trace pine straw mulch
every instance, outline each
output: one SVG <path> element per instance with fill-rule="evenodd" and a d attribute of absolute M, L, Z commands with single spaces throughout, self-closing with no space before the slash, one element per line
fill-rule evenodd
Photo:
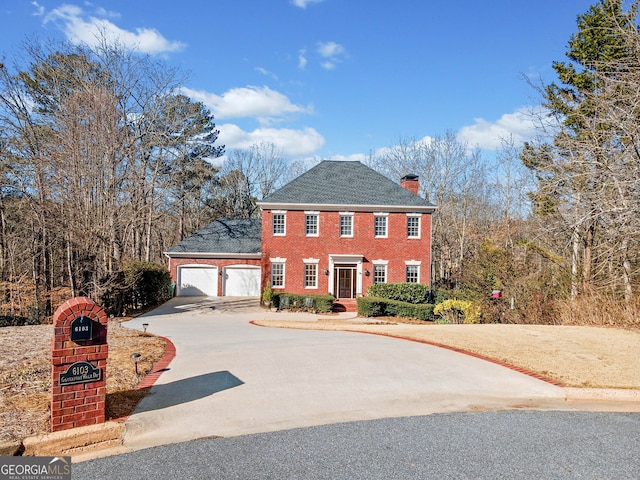
<path fill-rule="evenodd" d="M 0 440 L 20 440 L 28 436 L 50 432 L 50 392 L 51 370 L 50 344 L 53 333 L 53 325 L 34 325 L 32 326 L 6 327 L 0 329 Z M 126 319 L 114 319 L 109 321 L 108 332 L 109 352 L 106 375 L 106 419 L 117 419 L 131 414 L 148 389 L 137 390 L 136 386 L 162 356 L 165 349 L 165 341 L 150 334 L 124 328 L 119 323 Z M 141 353 L 137 376 L 130 356 L 134 352 Z"/>

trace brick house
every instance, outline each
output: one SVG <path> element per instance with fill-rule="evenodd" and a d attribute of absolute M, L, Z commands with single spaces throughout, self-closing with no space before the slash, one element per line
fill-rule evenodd
<path fill-rule="evenodd" d="M 171 276 L 177 282 L 179 295 L 200 294 L 231 295 L 237 292 L 254 294 L 269 281 L 273 290 L 294 293 L 324 294 L 328 292 L 345 302 L 364 294 L 371 284 L 381 282 L 405 282 L 430 283 L 430 268 L 431 214 L 436 207 L 418 195 L 418 178 L 414 175 L 406 175 L 399 185 L 359 162 L 324 161 L 258 203 L 262 213 L 262 220 L 219 220 L 168 250 Z M 252 290 L 242 287 L 242 283 L 254 285 Z M 254 287 L 259 276 L 260 287 Z"/>

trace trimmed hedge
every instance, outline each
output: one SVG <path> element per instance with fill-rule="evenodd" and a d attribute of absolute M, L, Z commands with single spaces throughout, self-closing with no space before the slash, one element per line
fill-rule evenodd
<path fill-rule="evenodd" d="M 171 280 L 169 272 L 166 266 L 151 262 L 134 261 L 124 263 L 121 270 L 113 273 L 108 280 L 107 285 L 99 299 L 108 315 L 121 315 L 128 309 L 135 311 L 143 310 L 158 305 L 171 298 Z"/>
<path fill-rule="evenodd" d="M 367 296 L 383 298 L 414 304 L 424 304 L 429 302 L 429 285 L 414 283 L 404 283 L 380 283 L 372 285 L 367 292 Z"/>
<path fill-rule="evenodd" d="M 166 266 L 151 262 L 134 261 L 123 264 L 123 269 L 127 281 L 128 293 L 128 301 L 131 306 L 138 309 L 143 309 L 155 306 L 166 301 L 170 298 L 170 292 L 171 280 L 169 272 Z"/>
<path fill-rule="evenodd" d="M 34 325 L 40 323 L 40 321 L 35 321 L 33 318 L 17 316 L 5 315 L 0 315 L 0 327 L 17 326 Z"/>
<path fill-rule="evenodd" d="M 378 297 L 366 296 L 368 297 L 359 297 L 357 300 L 358 315 L 364 317 L 389 316 L 395 316 L 409 318 L 414 318 L 422 320 L 432 320 L 434 305 L 425 303 L 423 304 L 416 304 L 394 300 Z"/>
<path fill-rule="evenodd" d="M 331 312 L 335 298 L 333 295 L 329 294 L 320 295 L 316 294 L 296 294 L 284 292 L 272 292 L 272 303 L 275 308 L 282 309 L 304 311 L 312 311 L 322 313 L 326 313 Z M 308 306 L 306 299 L 311 299 L 311 306 Z M 288 307 L 284 304 L 288 299 Z M 283 300 L 285 297 L 287 300 Z"/>

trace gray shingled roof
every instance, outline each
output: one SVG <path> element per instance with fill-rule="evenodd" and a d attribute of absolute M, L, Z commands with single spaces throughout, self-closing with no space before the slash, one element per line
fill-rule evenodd
<path fill-rule="evenodd" d="M 213 222 L 201 230 L 186 238 L 176 245 L 167 250 L 166 254 L 191 253 L 228 253 L 259 254 L 261 250 L 261 218 L 243 219 L 235 219 L 223 218 Z"/>
<path fill-rule="evenodd" d="M 302 204 L 378 206 L 387 205 L 394 206 L 435 207 L 430 202 L 412 193 L 395 182 L 357 161 L 323 161 L 319 164 L 273 193 L 264 198 L 259 204 Z"/>

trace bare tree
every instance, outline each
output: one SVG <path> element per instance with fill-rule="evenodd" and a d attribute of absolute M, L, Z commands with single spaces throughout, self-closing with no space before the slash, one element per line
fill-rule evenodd
<path fill-rule="evenodd" d="M 379 154 L 370 158 L 369 162 L 372 167 L 397 181 L 408 172 L 420 175 L 420 194 L 439 206 L 432 223 L 432 241 L 434 281 L 452 286 L 458 281 L 465 262 L 471 251 L 475 250 L 487 227 L 486 220 L 491 214 L 489 184 L 479 154 L 470 150 L 466 144 L 458 140 L 453 132 L 447 132 L 445 135 L 422 139 L 398 139 L 393 146 L 382 150 Z"/>
<path fill-rule="evenodd" d="M 4 62 L 0 72 L 0 168 L 2 201 L 0 205 L 0 221 L 9 221 L 1 207 L 8 201 L 9 188 L 24 213 L 23 224 L 31 228 L 23 240 L 22 249 L 31 253 L 31 270 L 37 305 L 41 303 L 41 293 L 65 283 L 77 294 L 99 294 L 103 285 L 125 260 L 160 260 L 164 248 L 179 239 L 175 227 L 188 213 L 185 206 L 188 199 L 199 197 L 201 208 L 205 200 L 200 190 L 207 181 L 213 181 L 215 170 L 205 159 L 220 156 L 224 147 L 214 146 L 218 134 L 210 114 L 203 106 L 175 93 L 180 84 L 176 71 L 148 57 L 134 54 L 106 41 L 93 48 L 65 44 L 47 45 L 30 42 L 11 73 Z M 14 225 L 6 226 L 0 232 L 0 257 L 7 258 L 12 245 L 7 234 Z M 7 262 L 18 277 L 24 267 L 13 261 Z M 181 206 L 176 214 L 172 207 L 175 203 Z"/>
<path fill-rule="evenodd" d="M 525 146 L 522 157 L 526 165 L 536 173 L 539 188 L 533 193 L 537 214 L 546 217 L 559 245 L 569 245 L 572 298 L 594 289 L 616 293 L 621 290 L 629 303 L 634 298 L 633 285 L 638 267 L 638 206 L 640 201 L 636 178 L 639 172 L 638 114 L 640 79 L 640 53 L 636 23 L 637 1 L 625 13 L 620 0 L 603 0 L 579 17 L 579 32 L 571 37 L 567 54 L 569 62 L 554 64 L 562 85 L 552 84 L 544 88 L 544 97 L 550 111 L 558 121 L 552 143 Z"/>
<path fill-rule="evenodd" d="M 222 215 L 228 216 L 249 217 L 254 215 L 258 212 L 255 202 L 260 200 L 283 185 L 289 167 L 282 154 L 273 144 L 261 143 L 244 150 L 234 150 L 222 166 L 220 184 L 221 194 L 218 200 L 220 204 L 219 210 Z"/>

